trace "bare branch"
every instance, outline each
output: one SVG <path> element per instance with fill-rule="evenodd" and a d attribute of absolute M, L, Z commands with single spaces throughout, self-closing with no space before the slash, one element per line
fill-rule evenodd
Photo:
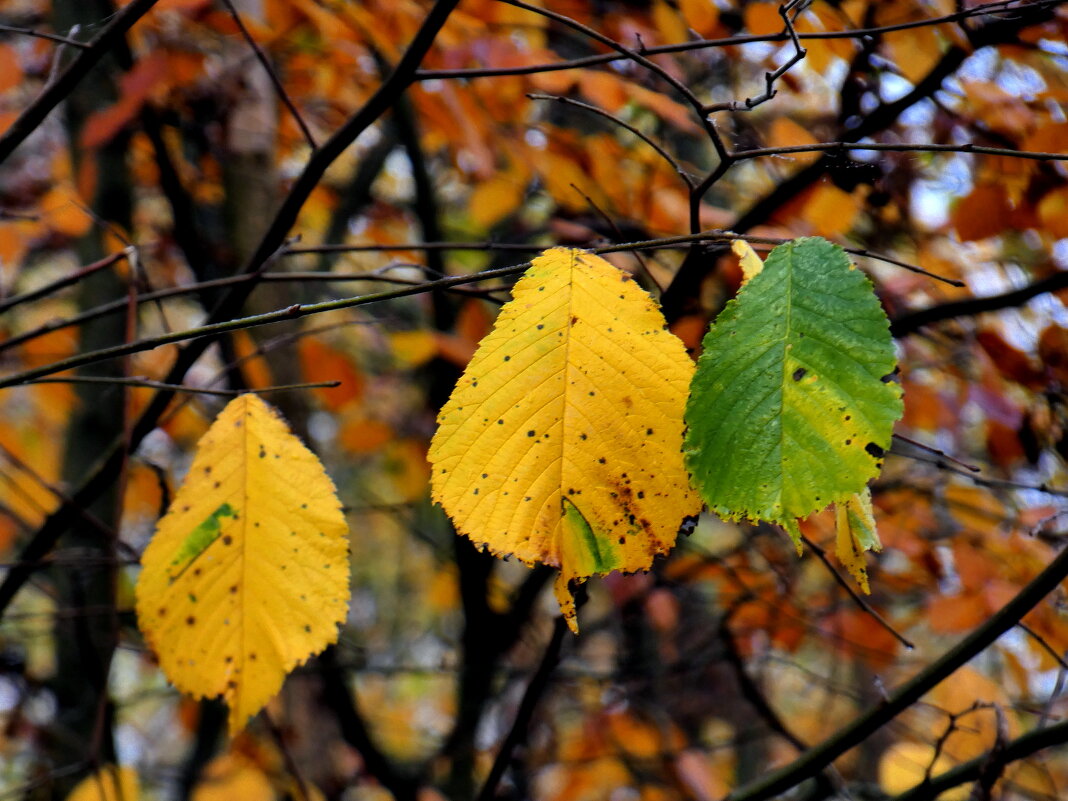
<path fill-rule="evenodd" d="M 19 145 L 38 127 L 57 104 L 67 97 L 82 79 L 111 48 L 125 36 L 126 32 L 154 6 L 157 0 L 132 0 L 129 4 L 118 11 L 104 29 L 82 49 L 78 55 L 17 118 L 0 138 L 0 163 L 4 162 Z"/>
<path fill-rule="evenodd" d="M 1058 5 L 1064 0 L 1040 0 L 1025 5 L 1017 0 L 1000 0 L 937 17 L 888 25 L 840 31 L 797 33 L 799 41 L 849 39 L 864 39 L 898 31 L 953 24 L 969 18 L 1002 14 Z M 591 67 L 619 61 L 630 56 L 603 54 L 553 62 L 512 67 L 489 67 L 450 69 L 430 69 L 417 71 L 415 80 L 468 79 L 525 75 Z M 776 34 L 741 35 L 715 39 L 700 39 L 688 42 L 668 44 L 643 48 L 642 54 L 648 56 L 678 53 L 751 44 L 785 42 L 791 39 L 786 31 Z"/>
<path fill-rule="evenodd" d="M 248 30 L 231 0 L 222 0 L 223 4 L 270 79 L 279 97 L 299 127 L 306 141 L 313 150 L 317 147 L 314 137 L 291 99 L 286 91 L 282 82 L 267 56 Z"/>
<path fill-rule="evenodd" d="M 531 93 L 526 96 L 531 99 L 553 101 L 583 109 L 606 119 L 633 134 L 651 147 L 677 173 L 691 191 L 694 189 L 693 177 L 683 169 L 669 153 L 653 139 L 632 125 L 612 114 L 596 106 L 564 96 Z"/>
<path fill-rule="evenodd" d="M 1068 576 L 1068 549 L 1065 549 L 1009 602 L 969 635 L 890 695 L 885 701 L 842 727 L 828 739 L 806 752 L 795 761 L 747 787 L 729 794 L 724 801 L 766 801 L 809 778 L 870 736 L 916 702 L 931 689 L 992 644 L 1044 598 Z M 1059 742 L 1068 737 L 1068 724 L 1058 724 L 1064 726 Z M 970 769 L 977 771 L 983 766 L 981 761 Z"/>
<path fill-rule="evenodd" d="M 73 38 L 51 33 L 39 31 L 30 28 L 0 24 L 0 32 L 28 36 L 47 40 L 84 50 L 91 48 L 90 43 L 83 42 Z"/>

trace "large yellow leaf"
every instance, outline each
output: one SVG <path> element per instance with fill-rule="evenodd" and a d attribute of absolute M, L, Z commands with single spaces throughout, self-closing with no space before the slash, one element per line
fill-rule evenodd
<path fill-rule="evenodd" d="M 690 487 L 682 458 L 683 410 L 694 367 L 680 340 L 668 332 L 654 301 L 627 276 L 600 258 L 577 250 L 555 248 L 535 259 L 478 349 L 440 415 L 430 451 L 433 494 L 463 534 L 500 556 L 514 555 L 528 564 L 539 562 L 561 568 L 555 591 L 569 626 L 577 632 L 575 606 L 567 582 L 614 571 L 648 570 L 654 557 L 671 549 L 684 518 L 699 513 L 702 504 Z"/>
<path fill-rule="evenodd" d="M 232 400 L 201 439 L 191 469 L 144 553 L 137 589 L 137 611 L 140 626 L 169 680 L 181 690 L 201 698 L 221 695 L 230 707 L 230 732 L 238 731 L 279 690 L 287 672 L 338 638 L 338 626 L 345 618 L 350 594 L 346 523 L 331 482 L 316 457 L 290 432 L 277 413 L 255 395 L 247 394 Z"/>

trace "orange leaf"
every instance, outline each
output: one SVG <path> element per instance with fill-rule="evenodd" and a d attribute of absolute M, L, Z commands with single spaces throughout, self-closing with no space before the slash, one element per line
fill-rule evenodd
<path fill-rule="evenodd" d="M 951 223 L 962 241 L 978 240 L 995 235 L 1004 230 L 1012 210 L 1003 186 L 999 184 L 977 184 L 971 193 L 962 199 L 954 206 L 951 216 Z"/>
<path fill-rule="evenodd" d="M 927 605 L 927 617 L 932 630 L 939 633 L 956 633 L 970 630 L 985 620 L 989 614 L 986 604 L 970 593 L 952 596 L 940 596 L 932 598 Z"/>
<path fill-rule="evenodd" d="M 755 35 L 774 34 L 781 33 L 784 28 L 783 20 L 779 12 L 779 4 L 767 2 L 754 2 L 746 5 L 744 15 L 745 28 L 748 33 Z"/>
<path fill-rule="evenodd" d="M 712 0 L 679 0 L 679 8 L 688 25 L 701 36 L 707 38 L 712 38 L 720 33 L 719 20 L 719 9 Z"/>
<path fill-rule="evenodd" d="M 809 196 L 802 215 L 812 226 L 813 233 L 828 238 L 834 238 L 849 231 L 853 226 L 859 211 L 856 199 L 850 194 L 829 183 L 818 186 Z"/>
<path fill-rule="evenodd" d="M 362 374 L 358 371 L 351 358 L 335 348 L 313 337 L 304 337 L 299 341 L 298 352 L 305 380 L 309 382 L 340 381 L 340 386 L 333 388 L 317 388 L 313 391 L 322 404 L 332 411 L 338 411 L 347 405 L 358 401 L 364 396 L 365 380 Z"/>
<path fill-rule="evenodd" d="M 386 423 L 376 420 L 359 417 L 345 420 L 338 433 L 338 442 L 349 452 L 353 454 L 366 454 L 378 451 L 388 442 L 396 436 L 393 428 Z"/>
<path fill-rule="evenodd" d="M 4 92 L 19 85 L 23 78 L 23 72 L 16 52 L 10 45 L 0 45 L 0 92 Z"/>
<path fill-rule="evenodd" d="M 1038 217 L 1050 236 L 1056 239 L 1068 238 L 1068 187 L 1059 187 L 1052 190 L 1042 197 L 1038 204 Z"/>

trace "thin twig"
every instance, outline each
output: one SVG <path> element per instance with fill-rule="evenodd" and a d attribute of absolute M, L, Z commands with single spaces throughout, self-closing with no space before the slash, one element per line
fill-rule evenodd
<path fill-rule="evenodd" d="M 296 122 L 309 146 L 314 150 L 317 146 L 315 139 L 284 87 L 283 83 L 271 64 L 267 56 L 246 27 L 237 10 L 230 0 L 222 0 L 223 4 L 238 28 L 247 43 L 253 51 L 257 59 L 263 67 L 280 98 Z"/>
<path fill-rule="evenodd" d="M 1068 497 L 1068 489 L 1061 489 L 1049 486 L 1044 482 L 1033 484 L 1002 479 L 987 478 L 956 466 L 941 458 L 928 459 L 918 454 L 908 454 L 891 450 L 889 454 L 933 465 L 941 470 L 965 477 L 980 486 L 1018 490 L 1030 490 L 1062 497 Z"/>
<path fill-rule="evenodd" d="M 111 265 L 124 258 L 128 258 L 131 252 L 130 247 L 110 255 L 98 261 L 80 268 L 65 276 L 35 289 L 0 301 L 0 313 L 24 303 L 39 299 L 71 285 L 92 274 Z"/>
<path fill-rule="evenodd" d="M 965 462 L 941 450 L 925 444 L 901 434 L 894 433 L 893 438 L 907 444 L 954 463 L 972 472 L 977 473 L 982 472 L 979 467 Z"/>
<path fill-rule="evenodd" d="M 1039 0 L 1026 6 L 1014 5 L 1015 0 L 1003 0 L 928 19 L 851 30 L 798 33 L 797 38 L 802 41 L 819 40 L 864 39 L 898 31 L 952 24 L 971 17 L 986 16 L 1010 11 L 1055 6 L 1065 0 Z M 421 81 L 448 79 L 472 79 L 505 76 L 517 76 L 584 68 L 615 62 L 630 57 L 609 53 L 547 63 L 525 65 L 516 67 L 488 67 L 418 70 L 415 79 Z M 661 45 L 643 48 L 641 52 L 646 56 L 672 54 L 712 48 L 732 47 L 750 44 L 774 43 L 789 41 L 791 37 L 785 32 L 773 34 L 752 34 Z"/>
<path fill-rule="evenodd" d="M 592 198 L 572 182 L 569 187 L 582 196 L 594 212 L 599 215 L 620 239 L 624 236 L 613 218 L 595 202 Z M 656 290 L 659 295 L 663 290 L 648 266 L 640 251 L 633 251 L 633 256 L 637 260 L 641 272 Z"/>
<path fill-rule="evenodd" d="M 1057 662 L 1062 669 L 1068 670 L 1068 662 L 1062 654 L 1058 653 L 1046 639 L 1027 624 L 1021 620 L 1016 625 L 1026 633 Z"/>
<path fill-rule="evenodd" d="M 737 111 L 748 111 L 774 98 L 778 92 L 774 84 L 795 65 L 805 58 L 807 52 L 802 46 L 794 26 L 794 19 L 801 9 L 796 8 L 802 0 L 791 0 L 780 5 L 778 11 L 784 23 L 784 34 L 794 46 L 794 52 L 786 62 L 774 71 L 765 73 L 765 91 L 757 97 L 747 98 L 740 103 L 736 101 L 706 105 L 703 111 L 708 114 L 724 110 Z"/>
<path fill-rule="evenodd" d="M 658 143 L 639 129 L 616 116 L 596 106 L 564 96 L 533 93 L 528 93 L 527 97 L 534 100 L 546 100 L 577 107 L 598 115 L 608 120 L 631 133 L 647 144 L 659 155 L 664 159 L 686 184 L 689 189 L 693 191 L 694 185 L 693 177 L 683 169 L 679 163 Z"/>
<path fill-rule="evenodd" d="M 212 389 L 164 383 L 143 377 L 71 376 L 58 378 L 53 377 L 36 379 L 27 383 L 33 384 L 48 383 L 75 384 L 108 384 L 159 389 L 183 393 L 200 394 L 223 397 L 232 397 L 247 393 L 262 394 L 281 391 L 300 390 L 320 388 L 333 388 L 341 386 L 342 382 L 337 380 L 331 381 L 274 385 L 262 388 L 234 389 Z"/>
<path fill-rule="evenodd" d="M 642 53 L 628 48 L 611 38 L 565 15 L 543 8 L 531 5 L 520 0 L 499 0 L 499 1 L 546 17 L 575 30 L 630 59 L 661 78 L 679 94 L 693 109 L 700 124 L 713 145 L 721 161 L 729 159 L 727 147 L 704 111 L 705 106 L 687 86 L 658 64 L 645 57 Z"/>
<path fill-rule="evenodd" d="M 824 142 L 805 145 L 759 148 L 731 152 L 731 157 L 736 160 L 743 160 L 792 154 L 816 152 L 832 153 L 850 151 L 910 152 L 957 153 L 1001 156 L 1042 161 L 1068 161 L 1068 153 L 1026 151 L 1009 148 L 991 147 L 967 143 L 958 145 L 925 143 L 875 143 Z"/>
<path fill-rule="evenodd" d="M 838 571 L 831 562 L 828 557 L 825 549 L 807 537 L 802 534 L 802 541 L 813 551 L 835 580 L 839 584 L 862 611 L 872 617 L 875 622 L 886 631 L 908 650 L 913 650 L 915 647 L 913 643 L 895 630 L 891 624 L 860 595 Z"/>
<path fill-rule="evenodd" d="M 52 33 L 44 32 L 24 27 L 14 26 L 4 24 L 0 24 L 0 32 L 13 34 L 24 35 L 47 40 L 84 50 L 89 49 L 91 44 L 68 37 Z"/>

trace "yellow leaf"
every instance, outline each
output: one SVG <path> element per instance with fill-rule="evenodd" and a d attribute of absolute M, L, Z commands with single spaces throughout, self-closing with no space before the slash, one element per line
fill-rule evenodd
<path fill-rule="evenodd" d="M 694 367 L 681 342 L 664 328 L 664 320 L 651 298 L 624 274 L 600 258 L 577 250 L 554 248 L 541 255 L 514 288 L 513 300 L 502 308 L 493 330 L 484 338 L 440 415 L 429 455 L 434 499 L 444 507 L 461 533 L 500 556 L 513 554 L 527 564 L 539 562 L 560 568 L 555 593 L 570 627 L 577 631 L 575 607 L 567 582 L 614 571 L 648 570 L 654 557 L 673 547 L 682 518 L 699 513 L 701 503 L 690 487 L 682 458 L 683 410 Z"/>
<path fill-rule="evenodd" d="M 745 240 L 737 239 L 732 242 L 731 249 L 735 256 L 739 257 L 739 261 L 743 274 L 743 285 L 756 275 L 760 273 L 764 266 L 763 262 L 755 251 Z"/>
<path fill-rule="evenodd" d="M 136 771 L 128 766 L 113 766 L 107 766 L 88 776 L 77 784 L 67 797 L 67 801 L 136 801 L 140 796 L 139 780 Z"/>
<path fill-rule="evenodd" d="M 836 503 L 836 554 L 842 565 L 848 569 L 865 594 L 871 594 L 865 565 L 864 552 L 870 550 L 881 551 L 881 544 L 878 538 L 873 513 L 870 490 L 865 488 L 863 492 L 855 494 L 844 503 Z"/>
<path fill-rule="evenodd" d="M 475 187 L 469 201 L 471 221 L 481 230 L 486 230 L 513 213 L 522 201 L 525 193 L 525 186 L 517 181 L 513 175 L 504 174 L 494 176 Z"/>
<path fill-rule="evenodd" d="M 200 780 L 191 792 L 191 801 L 230 801 L 235 798 L 244 801 L 274 801 L 279 796 L 273 789 L 270 779 L 255 762 L 242 754 L 226 753 L 212 760 L 206 767 Z"/>
<path fill-rule="evenodd" d="M 824 184 L 816 187 L 808 197 L 802 215 L 811 225 L 814 234 L 828 238 L 834 238 L 849 231 L 853 226 L 859 213 L 858 201 L 850 194 L 831 184 Z"/>
<path fill-rule="evenodd" d="M 291 433 L 279 416 L 256 395 L 246 394 L 232 400 L 201 439 L 191 468 L 144 554 L 136 593 L 139 624 L 169 680 L 181 690 L 201 698 L 221 695 L 230 708 L 229 727 L 236 733 L 278 691 L 287 672 L 338 638 L 337 626 L 345 619 L 349 596 L 347 529 L 333 485 L 316 457 Z"/>
<path fill-rule="evenodd" d="M 925 743 L 899 742 L 887 749 L 880 760 L 879 769 L 879 783 L 882 790 L 889 795 L 896 795 L 906 792 L 922 782 L 928 776 L 937 776 L 955 765 L 945 754 L 936 754 L 934 747 Z M 938 795 L 940 801 L 961 801 L 969 797 L 969 788 L 964 784 Z"/>
<path fill-rule="evenodd" d="M 437 341 L 433 332 L 425 330 L 397 331 L 389 335 L 389 340 L 392 347 L 392 352 L 399 365 L 404 368 L 414 368 L 424 364 L 435 356 L 438 351 Z"/>

